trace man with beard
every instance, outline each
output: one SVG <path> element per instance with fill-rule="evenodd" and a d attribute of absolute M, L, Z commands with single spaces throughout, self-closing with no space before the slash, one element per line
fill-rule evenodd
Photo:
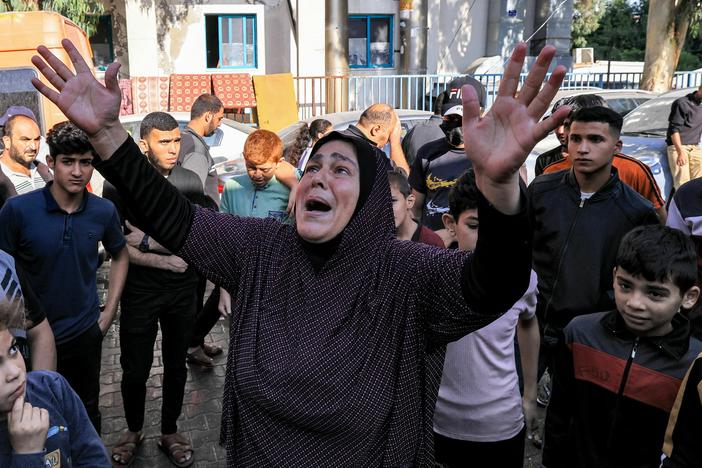
<path fill-rule="evenodd" d="M 442 239 L 447 247 L 455 241 L 444 227 L 442 221 L 442 214 L 449 212 L 448 195 L 450 190 L 460 175 L 470 168 L 471 164 L 464 150 L 463 136 L 461 127 L 462 123 L 463 109 L 459 101 L 450 101 L 443 105 L 441 129 L 444 133 L 445 137 L 426 144 L 418 151 L 410 173 L 409 180 L 415 200 L 413 211 L 414 217 L 423 225 L 436 232 Z"/>
<path fill-rule="evenodd" d="M 1 119 L 0 123 L 4 124 L 3 137 L 4 148 L 0 162 L 0 208 L 8 197 L 16 195 L 26 193 L 36 189 L 43 188 L 52 178 L 49 168 L 44 164 L 36 161 L 41 139 L 41 133 L 32 113 L 29 109 L 24 108 L 16 109 L 9 118 L 7 117 L 13 109 L 11 107 Z"/>

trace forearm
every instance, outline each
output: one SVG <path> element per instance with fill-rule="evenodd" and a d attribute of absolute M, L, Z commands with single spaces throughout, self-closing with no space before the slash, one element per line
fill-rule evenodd
<path fill-rule="evenodd" d="M 655 210 L 660 222 L 662 225 L 666 225 L 667 219 L 667 211 L 665 207 L 666 206 L 662 206 L 658 208 L 655 208 Z"/>
<path fill-rule="evenodd" d="M 122 294 L 126 280 L 130 258 L 128 251 L 129 247 L 125 245 L 125 247 L 112 257 L 109 274 L 109 286 L 104 310 L 112 316 L 115 314 L 119 300 Z"/>
<path fill-rule="evenodd" d="M 396 166 L 403 169 L 408 176 L 410 171 L 410 167 L 407 162 L 401 143 L 398 138 L 398 141 L 391 142 L 390 153 L 390 159 L 394 162 Z"/>
<path fill-rule="evenodd" d="M 163 177 L 150 165 L 132 139 L 128 138 L 115 152 L 108 161 L 96 159 L 94 164 L 104 177 L 114 185 L 128 209 L 135 218 L 135 224 L 172 252 L 178 251 L 185 241 L 191 226 L 195 208 Z"/>
<path fill-rule="evenodd" d="M 50 326 L 48 320 L 44 319 L 43 321 L 27 331 L 28 340 L 31 354 L 32 370 L 45 370 L 56 371 L 56 352 L 54 336 Z"/>
<path fill-rule="evenodd" d="M 522 210 L 515 215 L 506 215 L 495 209 L 482 195 L 478 198 L 478 212 L 480 220 L 477 246 L 471 258 L 465 262 L 462 273 L 462 289 L 465 300 L 472 310 L 480 314 L 499 315 L 508 310 L 524 293 L 528 286 L 531 272 L 531 255 L 530 232 L 526 210 Z M 526 202 L 518 204 L 525 206 Z"/>
<path fill-rule="evenodd" d="M 129 262 L 135 265 L 159 269 L 166 269 L 163 264 L 163 255 L 152 253 L 139 251 L 137 248 L 128 245 Z"/>
<path fill-rule="evenodd" d="M 674 131 L 671 135 L 671 140 L 676 150 L 676 151 L 681 152 L 683 151 L 681 139 L 680 134 L 678 131 Z"/>
<path fill-rule="evenodd" d="M 524 400 L 535 401 L 537 392 L 538 359 L 540 343 L 540 337 L 537 318 L 533 317 L 532 319 L 524 321 L 520 320 L 517 327 L 517 333 L 524 384 Z"/>

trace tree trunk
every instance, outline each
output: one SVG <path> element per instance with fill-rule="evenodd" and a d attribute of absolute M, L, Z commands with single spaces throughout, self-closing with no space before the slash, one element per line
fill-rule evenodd
<path fill-rule="evenodd" d="M 649 4 L 644 71 L 640 85 L 641 89 L 659 92 L 664 92 L 671 88 L 674 75 L 684 43 L 695 0 L 650 0 Z"/>

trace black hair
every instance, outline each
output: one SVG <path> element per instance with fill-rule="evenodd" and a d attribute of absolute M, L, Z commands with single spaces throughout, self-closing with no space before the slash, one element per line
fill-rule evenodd
<path fill-rule="evenodd" d="M 558 100 L 553 106 L 551 112 L 553 115 L 561 106 L 567 105 L 571 107 L 571 115 L 575 112 L 583 108 L 596 107 L 608 107 L 607 102 L 601 96 L 594 94 L 582 94 L 580 95 L 565 97 Z"/>
<path fill-rule="evenodd" d="M 390 185 L 393 186 L 394 185 L 402 195 L 406 198 L 411 194 L 411 188 L 408 181 L 408 177 L 406 173 L 401 167 L 396 167 L 389 171 L 388 172 L 388 180 Z"/>
<path fill-rule="evenodd" d="M 87 136 L 84 132 L 72 123 L 68 121 L 55 124 L 48 132 L 46 136 L 46 141 L 49 148 L 49 153 L 52 158 L 56 158 L 59 155 L 70 155 L 83 154 L 89 152 L 95 157 L 96 153 Z"/>
<path fill-rule="evenodd" d="M 17 120 L 22 118 L 30 120 L 36 124 L 35 120 L 23 114 L 17 114 L 8 118 L 3 128 L 3 136 L 11 136 L 14 125 Z"/>
<path fill-rule="evenodd" d="M 573 122 L 593 122 L 606 123 L 610 128 L 611 133 L 615 136 L 618 137 L 621 131 L 623 123 L 623 119 L 621 115 L 609 108 L 601 106 L 596 107 L 582 108 L 571 114 L 570 119 L 571 127 Z"/>
<path fill-rule="evenodd" d="M 294 166 L 298 164 L 300 157 L 310 144 L 310 142 L 317 142 L 317 135 L 320 133 L 324 134 L 332 125 L 332 123 L 325 119 L 315 119 L 308 125 L 301 125 L 295 140 L 285 151 L 284 155 L 284 159 Z"/>
<path fill-rule="evenodd" d="M 475 180 L 474 170 L 470 168 L 458 178 L 455 185 L 451 189 L 449 193 L 449 212 L 453 217 L 456 222 L 461 214 L 467 210 L 478 208 L 479 192 Z"/>
<path fill-rule="evenodd" d="M 191 120 L 198 118 L 208 112 L 212 113 L 216 113 L 223 108 L 223 103 L 217 96 L 210 94 L 201 94 L 194 102 L 191 108 Z"/>
<path fill-rule="evenodd" d="M 664 282 L 669 280 L 678 287 L 682 295 L 696 284 L 697 276 L 697 254 L 691 241 L 682 231 L 659 225 L 648 225 L 634 228 L 624 236 L 620 243 L 616 258 L 616 265 L 632 275 L 642 277 L 648 281 Z"/>
<path fill-rule="evenodd" d="M 149 135 L 153 129 L 163 131 L 170 131 L 178 128 L 178 123 L 174 117 L 167 113 L 163 112 L 152 112 L 145 116 L 140 125 L 140 138 L 143 139 Z"/>

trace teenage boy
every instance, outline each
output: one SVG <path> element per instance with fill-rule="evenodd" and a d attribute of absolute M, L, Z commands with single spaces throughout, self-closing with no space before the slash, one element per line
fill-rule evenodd
<path fill-rule="evenodd" d="M 567 373 L 562 376 L 562 393 L 553 392 L 549 408 L 559 406 L 563 428 L 568 434 L 567 443 L 554 448 L 542 464 L 546 467 L 658 467 L 667 423 L 683 378 L 690 364 L 702 350 L 702 342 L 690 337 L 690 323 L 679 311 L 693 307 L 701 292 L 695 284 L 697 277 L 695 251 L 689 239 L 679 231 L 662 226 L 639 226 L 623 237 L 617 255 L 613 282 L 616 310 L 577 317 L 565 328 L 565 343 L 568 350 Z"/>
<path fill-rule="evenodd" d="M 0 305 L 0 466 L 10 468 L 79 467 L 111 467 L 105 448 L 89 419 L 81 400 L 61 375 L 50 371 L 39 371 L 27 372 L 24 360 L 18 348 L 17 341 L 9 330 L 21 326 L 24 320 L 17 306 L 3 301 Z"/>
<path fill-rule="evenodd" d="M 544 326 L 542 348 L 542 364 L 548 364 L 552 378 L 553 395 L 557 391 L 560 367 L 565 357 L 562 329 L 576 316 L 612 308 L 613 304 L 610 295 L 616 248 L 623 235 L 638 225 L 659 223 L 651 204 L 619 180 L 616 168 L 612 168 L 612 157 L 622 148 L 619 138 L 622 122 L 621 116 L 610 109 L 602 107 L 580 109 L 572 115 L 567 151 L 574 162 L 570 170 L 541 176 L 534 180 L 528 189 L 529 215 L 533 230 L 533 265 L 538 277 L 537 313 Z M 558 419 L 557 409 L 547 408 L 545 424 L 544 457 L 548 461 L 548 453 L 553 446 L 558 447 L 565 436 L 550 429 L 551 422 Z"/>
<path fill-rule="evenodd" d="M 442 378 L 438 394 L 434 419 L 435 461 L 447 468 L 469 466 L 484 467 L 519 468 L 523 467 L 526 430 L 533 428 L 536 418 L 536 401 L 539 330 L 535 315 L 536 295 L 536 275 L 532 272 L 530 283 L 525 295 L 497 320 L 483 328 L 447 345 Z M 478 240 L 478 191 L 473 174 L 471 169 L 459 178 L 449 194 L 449 212 L 442 216 L 447 230 L 455 236 L 460 250 L 474 251 Z M 515 359 L 515 332 L 518 339 L 524 382 L 524 398 L 521 397 Z"/>
<path fill-rule="evenodd" d="M 164 249 L 148 236 L 129 223 L 131 233 L 127 236 L 130 268 L 121 302 L 120 329 L 120 363 L 123 371 L 121 389 L 128 429 L 113 448 L 112 457 L 117 465 L 130 465 L 143 438 L 146 386 L 153 361 L 154 346 L 160 324 L 162 337 L 163 383 L 163 398 L 161 412 L 161 437 L 158 444 L 175 466 L 190 466 L 193 462 L 193 450 L 188 440 L 177 432 L 177 420 L 181 413 L 187 374 L 185 362 L 187 345 L 191 335 L 196 309 L 198 276 L 183 260 Z M 140 126 L 139 146 L 153 167 L 185 196 L 195 203 L 202 203 L 205 197 L 201 181 L 195 173 L 177 165 L 180 140 L 180 132 L 177 121 L 165 112 L 154 112 L 146 115 Z M 123 219 L 135 222 L 112 185 L 106 182 L 103 194 L 117 206 Z"/>
<path fill-rule="evenodd" d="M 88 414 L 98 433 L 100 429 L 99 395 L 102 340 L 113 320 L 124 284 L 129 262 L 128 256 L 116 209 L 112 203 L 87 192 L 86 188 L 93 171 L 92 162 L 94 151 L 85 133 L 68 121 L 54 126 L 47 134 L 49 149 L 47 163 L 54 173 L 54 181 L 42 189 L 11 198 L 0 211 L 0 248 L 11 254 L 26 273 L 32 289 L 38 296 L 54 333 L 57 351 L 57 371 L 65 377 L 84 403 Z M 109 277 L 109 288 L 104 308 L 100 310 L 96 280 L 99 241 L 112 256 Z"/>
<path fill-rule="evenodd" d="M 283 143 L 275 133 L 267 130 L 259 129 L 249 135 L 246 140 L 243 151 L 247 173 L 230 179 L 226 182 L 222 196 L 222 203 L 220 208 L 222 212 L 244 217 L 273 217 L 281 221 L 287 221 L 288 217 L 286 211 L 291 193 L 290 189 L 278 180 L 275 174 L 278 166 L 282 163 L 283 151 Z M 220 290 L 219 311 L 227 316 L 231 310 L 231 296 L 226 290 Z M 192 357 L 193 348 L 189 350 Z"/>
<path fill-rule="evenodd" d="M 445 248 L 444 242 L 439 236 L 429 229 L 421 225 L 411 217 L 411 212 L 415 199 L 404 171 L 398 167 L 388 172 L 388 174 L 396 232 L 396 238 L 403 240 L 409 240 L 435 246 L 441 248 Z"/>

